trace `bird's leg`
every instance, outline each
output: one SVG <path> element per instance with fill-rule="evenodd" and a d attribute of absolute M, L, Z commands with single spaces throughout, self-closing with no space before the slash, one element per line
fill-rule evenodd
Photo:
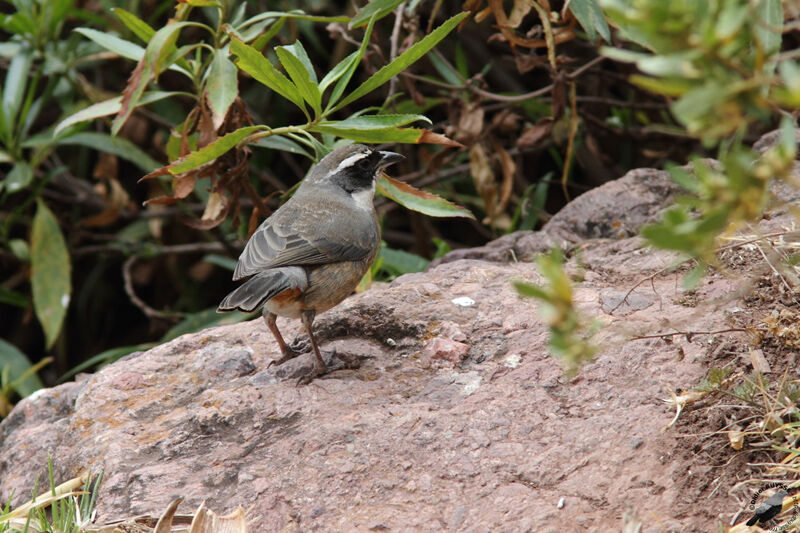
<path fill-rule="evenodd" d="M 321 355 L 315 339 L 313 335 L 312 326 L 315 315 L 315 311 L 311 310 L 302 311 L 301 318 L 302 322 L 307 332 L 310 344 L 315 357 L 314 367 L 312 371 L 298 380 L 297 385 L 311 383 L 311 381 L 315 378 L 326 373 L 328 370 L 325 362 Z"/>
<path fill-rule="evenodd" d="M 265 322 L 278 343 L 282 354 L 281 358 L 272 360 L 268 365 L 268 368 L 273 365 L 277 365 L 278 366 L 304 353 L 294 349 L 286 344 L 276 324 L 276 315 L 264 309 L 263 314 Z"/>

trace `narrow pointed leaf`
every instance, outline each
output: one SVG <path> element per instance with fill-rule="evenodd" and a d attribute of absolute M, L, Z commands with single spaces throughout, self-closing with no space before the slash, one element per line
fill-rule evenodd
<path fill-rule="evenodd" d="M 459 22 L 469 16 L 469 12 L 463 12 L 452 17 L 428 35 L 410 47 L 393 61 L 382 68 L 363 83 L 354 91 L 337 104 L 334 109 L 338 109 L 358 99 L 379 87 L 404 70 L 421 58 L 453 30 Z"/>
<path fill-rule="evenodd" d="M 161 168 L 143 177 L 142 179 L 147 179 L 168 173 L 174 175 L 181 174 L 200 167 L 214 160 L 235 146 L 251 134 L 264 128 L 260 126 L 248 126 L 231 132 L 199 150 L 190 153 L 171 164 Z"/>
<path fill-rule="evenodd" d="M 146 50 L 139 45 L 110 34 L 89 28 L 80 27 L 73 30 L 88 38 L 104 48 L 117 54 L 122 57 L 136 61 L 142 58 Z"/>
<path fill-rule="evenodd" d="M 351 28 L 355 28 L 363 26 L 368 23 L 368 22 L 373 15 L 376 15 L 376 20 L 381 19 L 396 8 L 404 0 L 374 0 L 370 2 L 359 11 L 356 16 L 352 18 L 348 26 Z"/>
<path fill-rule="evenodd" d="M 305 55 L 305 51 L 301 46 L 297 47 L 297 42 L 294 49 L 284 46 L 275 47 L 276 54 L 287 72 L 294 83 L 303 99 L 309 104 L 314 111 L 316 116 L 321 115 L 321 95 L 316 83 L 316 75 L 312 78 L 303 61 L 296 54 L 298 49 L 302 51 L 302 55 Z"/>
<path fill-rule="evenodd" d="M 237 76 L 238 71 L 236 67 L 227 56 L 227 51 L 218 49 L 215 54 L 210 67 L 206 87 L 208 101 L 212 111 L 212 120 L 215 130 L 221 126 L 229 107 L 234 101 L 238 93 Z"/>
<path fill-rule="evenodd" d="M 131 142 L 124 138 L 118 137 L 113 137 L 107 133 L 91 132 L 82 132 L 74 135 L 57 140 L 57 145 L 76 145 L 85 146 L 97 150 L 112 153 L 133 163 L 145 172 L 149 172 L 159 167 L 161 164 L 155 160 Z"/>
<path fill-rule="evenodd" d="M 32 51 L 25 51 L 14 56 L 11 60 L 7 69 L 2 94 L 2 105 L 5 116 L 9 123 L 13 123 L 14 119 L 18 114 L 22 105 L 32 60 Z"/>
<path fill-rule="evenodd" d="M 319 91 L 322 95 L 329 85 L 341 78 L 344 73 L 350 68 L 353 62 L 357 62 L 358 51 L 357 51 L 350 54 L 343 59 L 331 70 L 325 75 L 319 85 Z"/>
<path fill-rule="evenodd" d="M 362 58 L 365 52 L 370 39 L 372 30 L 376 19 L 374 14 L 369 20 L 361 45 L 355 57 L 344 71 L 336 84 L 328 101 L 327 108 L 330 108 L 336 104 L 343 94 Z M 337 109 L 339 106 L 333 108 Z"/>
<path fill-rule="evenodd" d="M 429 216 L 440 217 L 459 217 L 476 218 L 468 210 L 449 201 L 437 195 L 417 189 L 406 183 L 391 178 L 385 174 L 379 174 L 377 181 L 377 191 L 384 196 L 391 199 L 409 209 Z"/>
<path fill-rule="evenodd" d="M 422 115 L 409 115 L 367 115 L 352 117 L 342 121 L 333 121 L 323 122 L 312 126 L 309 130 L 324 133 L 328 133 L 360 142 L 379 144 L 380 143 L 418 143 L 425 130 L 414 128 L 404 128 L 400 127 L 411 123 L 423 121 L 430 124 L 430 119 Z"/>
<path fill-rule="evenodd" d="M 237 28 L 239 31 L 248 26 L 272 18 L 291 18 L 316 22 L 333 22 L 344 23 L 350 21 L 349 17 L 343 16 L 323 16 L 309 15 L 300 10 L 293 10 L 285 12 L 271 11 L 261 13 L 248 19 Z"/>
<path fill-rule="evenodd" d="M 304 109 L 303 99 L 299 94 L 298 88 L 274 67 L 268 59 L 255 49 L 234 36 L 231 36 L 231 52 L 237 56 L 236 65 L 249 74 L 255 79 L 283 97 L 289 100 L 302 109 Z"/>
<path fill-rule="evenodd" d="M 71 296 L 71 264 L 65 241 L 57 221 L 44 202 L 38 200 L 37 210 L 34 217 L 31 238 L 31 281 L 35 313 L 45 332 L 46 348 L 50 349 L 60 333 Z"/>
<path fill-rule="evenodd" d="M 66 128 L 75 124 L 118 113 L 121 107 L 122 97 L 118 96 L 92 105 L 69 116 L 62 120 L 56 127 L 53 135 L 57 135 Z M 166 91 L 153 91 L 143 94 L 139 101 L 139 106 L 145 105 L 166 98 L 177 95 L 193 96 L 189 93 Z"/>
<path fill-rule="evenodd" d="M 155 32 L 153 28 L 135 15 L 121 8 L 112 8 L 112 11 L 128 29 L 132 31 L 135 35 L 145 43 L 149 43 Z"/>

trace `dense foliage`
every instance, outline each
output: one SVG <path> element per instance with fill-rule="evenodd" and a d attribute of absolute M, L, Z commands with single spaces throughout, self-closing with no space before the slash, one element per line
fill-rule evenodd
<path fill-rule="evenodd" d="M 675 178 L 693 194 L 646 234 L 655 245 L 678 249 L 699 260 L 698 272 L 713 261 L 716 238 L 735 224 L 754 219 L 763 208 L 769 181 L 786 175 L 795 152 L 791 119 L 785 118 L 783 143 L 765 158 L 744 147 L 800 105 L 800 71 L 797 67 L 792 5 L 775 0 L 571 0 L 469 0 L 463 2 L 375 0 L 354 11 L 326 1 L 293 3 L 229 0 L 138 1 L 6 0 L 0 18 L 0 173 L 0 316 L 0 418 L 13 397 L 30 393 L 45 382 L 52 383 L 92 366 L 206 326 L 247 318 L 242 314 L 217 315 L 213 308 L 230 287 L 230 271 L 248 234 L 287 196 L 312 164 L 340 141 L 392 144 L 408 156 L 394 179 L 381 178 L 378 204 L 386 243 L 366 282 L 424 269 L 429 259 L 454 247 L 473 246 L 510 231 L 536 228 L 569 199 L 632 168 L 686 162 L 690 154 L 718 156 L 725 166 L 711 169 L 698 160 L 695 174 L 676 171 Z M 569 315 L 569 301 L 551 301 Z M 534 297 L 564 293 L 533 290 Z M 576 337 L 562 328 L 563 339 Z"/>

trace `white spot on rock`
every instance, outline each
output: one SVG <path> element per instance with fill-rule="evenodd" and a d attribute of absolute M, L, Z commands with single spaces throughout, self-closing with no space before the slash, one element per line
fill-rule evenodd
<path fill-rule="evenodd" d="M 452 302 L 456 305 L 464 307 L 469 307 L 475 305 L 476 302 L 471 298 L 466 296 L 461 297 L 453 298 Z"/>

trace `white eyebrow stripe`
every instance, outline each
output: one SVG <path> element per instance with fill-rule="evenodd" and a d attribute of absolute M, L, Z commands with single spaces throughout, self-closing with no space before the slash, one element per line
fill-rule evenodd
<path fill-rule="evenodd" d="M 338 172 L 347 167 L 351 165 L 357 161 L 369 156 L 369 152 L 359 152 L 348 157 L 341 161 L 337 167 L 334 172 Z"/>

